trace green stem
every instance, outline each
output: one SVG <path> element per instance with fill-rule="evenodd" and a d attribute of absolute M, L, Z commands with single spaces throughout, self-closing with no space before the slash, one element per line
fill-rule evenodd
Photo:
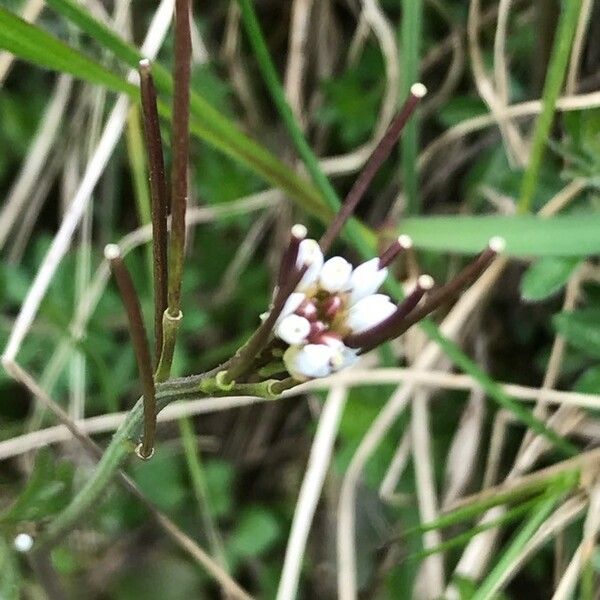
<path fill-rule="evenodd" d="M 401 79 L 400 94 L 403 99 L 408 95 L 412 84 L 420 79 L 419 67 L 420 63 L 422 28 L 422 0 L 402 0 L 401 47 L 400 53 L 401 67 Z M 418 112 L 407 124 L 400 141 L 401 151 L 401 166 L 403 187 L 406 199 L 406 215 L 413 215 L 418 213 L 420 204 L 417 159 L 419 144 L 419 132 L 420 126 Z"/>
<path fill-rule="evenodd" d="M 116 432 L 97 465 L 93 474 L 67 507 L 49 523 L 45 531 L 36 539 L 36 547 L 53 545 L 69 530 L 76 524 L 79 520 L 100 498 L 124 460 L 134 451 L 142 429 L 143 419 L 143 400 L 139 399 Z M 275 399 L 285 390 L 299 384 L 292 379 L 281 380 L 268 380 L 256 383 L 234 384 L 223 389 L 218 377 L 225 365 L 201 375 L 175 379 L 156 386 L 156 410 L 157 414 L 172 402 L 185 399 L 189 400 L 209 396 L 213 397 L 237 395 L 262 397 L 268 399 Z"/>
<path fill-rule="evenodd" d="M 184 417 L 178 420 L 186 460 L 200 515 L 212 553 L 223 568 L 227 570 L 227 563 L 222 539 L 213 516 L 209 493 L 202 465 L 200 450 L 197 445 L 191 418 Z"/>
<path fill-rule="evenodd" d="M 576 30 L 581 7 L 581 0 L 566 0 L 562 5 L 562 10 L 545 81 L 542 99 L 542 111 L 536 122 L 531 147 L 529 162 L 522 181 L 520 196 L 518 203 L 518 213 L 527 213 L 530 209 L 540 175 L 540 169 L 550 133 L 556 109 L 556 103 L 563 85 L 570 56 L 573 40 Z"/>

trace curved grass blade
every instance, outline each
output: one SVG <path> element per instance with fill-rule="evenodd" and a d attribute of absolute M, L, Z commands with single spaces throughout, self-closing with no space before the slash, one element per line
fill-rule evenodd
<path fill-rule="evenodd" d="M 463 533 L 453 537 L 442 543 L 434 547 L 420 551 L 407 557 L 407 560 L 421 560 L 431 555 L 450 550 L 459 547 L 465 546 L 472 539 L 481 533 L 507 523 L 513 522 L 539 504 L 539 502 L 548 496 L 544 495 L 541 497 L 537 497 L 521 504 L 493 520 L 474 527 Z"/>
<path fill-rule="evenodd" d="M 190 96 L 190 130 L 194 136 L 206 141 L 229 156 L 260 174 L 266 180 L 281 188 L 294 198 L 308 212 L 324 221 L 330 220 L 333 211 L 327 210 L 320 194 L 311 184 L 302 178 L 262 146 L 246 136 L 230 121 L 224 117 L 199 94 L 192 90 Z M 136 68 L 142 56 L 139 51 L 102 23 L 97 20 L 81 5 L 71 0 L 48 0 L 48 4 L 77 27 L 92 37 L 105 49 L 109 51 L 131 68 Z M 154 80 L 159 91 L 170 96 L 173 92 L 173 83 L 170 73 L 158 63 L 154 63 L 152 69 Z M 160 115 L 168 122 L 171 117 L 171 108 L 166 104 L 159 103 Z"/>
<path fill-rule="evenodd" d="M 492 570 L 486 578 L 480 585 L 472 600 L 491 600 L 496 592 L 496 584 L 501 578 L 512 562 L 518 556 L 534 534 L 548 517 L 563 494 L 561 490 L 553 493 L 549 493 L 547 497 L 540 502 L 527 520 L 513 537 L 508 547 L 502 554 L 500 558 Z"/>
<path fill-rule="evenodd" d="M 496 493 L 490 496 L 461 507 L 445 514 L 433 521 L 416 526 L 406 530 L 402 535 L 406 536 L 444 528 L 457 525 L 471 518 L 476 517 L 491 508 L 505 504 L 511 504 L 535 495 L 539 498 L 541 494 L 547 493 L 551 488 L 553 494 L 559 491 L 566 492 L 573 489 L 579 482 L 579 471 L 575 470 L 558 474 L 554 476 L 535 480 L 525 485 L 519 486 L 514 489 Z"/>
<path fill-rule="evenodd" d="M 120 76 L 106 69 L 91 59 L 77 51 L 43 30 L 27 22 L 0 6 L 0 47 L 20 58 L 44 68 L 72 74 L 76 77 L 108 88 L 114 91 L 135 95 L 136 87 L 128 83 Z"/>

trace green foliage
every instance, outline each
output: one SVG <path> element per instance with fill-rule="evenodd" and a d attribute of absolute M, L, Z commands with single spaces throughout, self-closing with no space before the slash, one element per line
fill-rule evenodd
<path fill-rule="evenodd" d="M 38 454 L 35 467 L 24 489 L 10 507 L 0 513 L 0 525 L 14 525 L 25 522 L 31 522 L 43 521 L 63 509 L 70 499 L 73 479 L 73 466 L 66 462 L 57 462 L 50 451 L 45 451 Z"/>
<path fill-rule="evenodd" d="M 600 309 L 596 308 L 588 308 L 570 312 L 563 312 L 554 316 L 553 321 L 554 326 L 558 333 L 565 337 L 566 341 L 570 344 L 595 358 L 600 358 Z"/>
<path fill-rule="evenodd" d="M 562 289 L 577 267 L 580 262 L 575 259 L 564 259 L 550 257 L 541 259 L 532 264 L 524 274 L 521 283 L 521 297 L 527 301 L 538 301 L 543 300 L 555 294 Z"/>

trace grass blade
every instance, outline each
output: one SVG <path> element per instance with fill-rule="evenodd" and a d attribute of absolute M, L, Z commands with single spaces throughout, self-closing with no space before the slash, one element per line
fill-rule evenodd
<path fill-rule="evenodd" d="M 511 217 L 497 216 L 470 216 L 409 218 L 402 222 L 401 231 L 411 236 L 416 247 L 428 250 L 474 254 L 479 252 L 487 243 L 490 238 L 496 235 L 502 236 L 506 241 L 506 254 L 513 256 L 547 256 L 562 257 L 591 255 L 600 253 L 600 214 L 574 214 L 543 218 L 531 215 L 524 215 Z"/>
<path fill-rule="evenodd" d="M 402 0 L 401 47 L 400 53 L 402 78 L 401 83 L 401 97 L 406 97 L 412 84 L 420 80 L 419 70 L 421 51 L 422 27 L 422 15 L 423 11 L 422 0 Z M 417 114 L 408 122 L 400 141 L 401 153 L 401 165 L 403 188 L 406 199 L 406 215 L 418 214 L 420 205 L 417 160 L 419 142 L 419 119 Z"/>
<path fill-rule="evenodd" d="M 555 113 L 556 105 L 565 77 L 575 33 L 581 8 L 581 0 L 569 0 L 562 3 L 561 15 L 552 52 L 549 63 L 542 96 L 542 112 L 536 121 L 531 148 L 529 162 L 522 181 L 520 197 L 518 203 L 518 212 L 525 213 L 529 211 L 537 185 L 539 173 Z"/>
<path fill-rule="evenodd" d="M 520 554 L 522 550 L 549 515 L 562 495 L 562 491 L 550 495 L 539 503 L 528 520 L 524 523 L 500 558 L 495 566 L 479 587 L 471 600 L 491 600 L 496 592 L 496 584 L 502 577 L 507 569 L 516 557 Z"/>
<path fill-rule="evenodd" d="M 44 68 L 72 74 L 76 77 L 108 88 L 114 91 L 135 95 L 136 87 L 128 83 L 120 76 L 106 69 L 91 59 L 65 44 L 45 31 L 28 23 L 0 6 L 0 47 L 20 58 L 26 60 Z"/>

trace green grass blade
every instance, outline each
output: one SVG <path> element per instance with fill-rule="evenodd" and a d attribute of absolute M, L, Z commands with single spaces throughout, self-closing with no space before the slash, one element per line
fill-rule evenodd
<path fill-rule="evenodd" d="M 102 66 L 36 26 L 32 25 L 5 9 L 0 7 L 0 47 L 20 58 L 47 69 L 68 73 L 76 77 L 118 92 L 122 92 L 132 95 L 136 95 L 136 88 L 127 82 L 120 76 L 106 69 Z"/>
<path fill-rule="evenodd" d="M 536 189 L 542 162 L 556 109 L 556 105 L 564 80 L 581 8 L 581 0 L 566 0 L 561 3 L 561 14 L 545 81 L 542 97 L 542 111 L 535 124 L 529 162 L 522 181 L 520 196 L 518 203 L 518 212 L 525 213 L 529 211 Z"/>
<path fill-rule="evenodd" d="M 250 168 L 269 182 L 285 191 L 293 198 L 308 212 L 324 221 L 330 219 L 333 211 L 327 210 L 320 194 L 312 185 L 301 177 L 262 146 L 246 136 L 230 121 L 224 117 L 199 94 L 192 90 L 190 98 L 190 130 L 194 136 L 209 143 L 227 155 Z M 105 49 L 111 52 L 131 68 L 136 68 L 142 56 L 137 49 L 129 44 L 103 24 L 98 21 L 81 5 L 71 0 L 49 0 L 49 4 L 60 14 L 84 32 L 90 35 Z M 173 87 L 171 75 L 162 65 L 155 62 L 152 69 L 158 91 L 171 96 Z M 170 122 L 171 106 L 162 103 L 160 107 L 161 116 Z"/>
<path fill-rule="evenodd" d="M 422 0 L 402 0 L 401 39 L 400 59 L 401 63 L 401 99 L 408 96 L 411 85 L 418 81 L 420 77 L 419 69 L 421 52 L 422 26 L 422 15 L 423 11 Z M 401 152 L 401 165 L 403 188 L 406 199 L 406 215 L 418 214 L 420 205 L 417 160 L 419 144 L 419 116 L 417 111 L 405 126 L 400 142 Z"/>
<path fill-rule="evenodd" d="M 409 218 L 402 222 L 401 231 L 411 236 L 416 247 L 427 250 L 474 254 L 480 252 L 492 236 L 499 235 L 506 239 L 506 254 L 513 256 L 552 256 L 557 257 L 586 256 L 600 253 L 600 214 L 585 214 L 561 215 L 547 219 L 529 215 L 509 217 L 499 216 L 470 216 Z"/>
<path fill-rule="evenodd" d="M 131 46 L 116 34 L 107 26 L 93 17 L 83 6 L 71 0 L 46 0 L 46 3 L 57 12 L 90 36 L 105 49 L 110 51 L 115 56 L 130 66 L 135 66 L 139 60 L 139 54 L 135 48 Z"/>
<path fill-rule="evenodd" d="M 287 101 L 276 70 L 271 58 L 258 22 L 251 0 L 238 0 L 245 29 L 254 52 L 265 83 L 296 149 L 307 169 L 315 185 L 321 194 L 329 209 L 336 211 L 340 205 L 340 200 L 334 188 L 320 167 L 318 160 L 308 143 Z M 363 255 L 370 255 L 373 251 L 372 241 L 366 239 L 357 222 L 352 219 L 346 226 L 344 231 L 346 235 Z"/>
<path fill-rule="evenodd" d="M 451 344 L 437 329 L 428 334 L 439 343 L 448 357 L 463 370 L 469 370 L 470 374 L 476 376 L 483 390 L 495 400 L 497 404 L 511 412 L 520 421 L 525 424 L 534 432 L 543 436 L 567 456 L 577 456 L 579 449 L 562 437 L 552 429 L 548 428 L 543 422 L 534 417 L 531 411 L 505 393 L 503 389 L 494 381 L 486 376 L 477 364 L 473 363 L 469 360 L 465 361 L 465 356 L 456 345 Z"/>
<path fill-rule="evenodd" d="M 547 478 L 534 481 L 527 485 L 522 485 L 517 488 L 504 492 L 500 492 L 447 513 L 432 521 L 406 530 L 404 536 L 435 530 L 457 525 L 469 519 L 476 517 L 491 508 L 505 504 L 513 504 L 518 501 L 546 492 L 551 488 L 554 494 L 557 490 L 565 492 L 571 490 L 578 484 L 580 476 L 579 469 L 558 474 Z"/>
<path fill-rule="evenodd" d="M 491 600 L 496 592 L 498 582 L 502 578 L 512 562 L 517 558 L 531 538 L 551 513 L 554 507 L 562 495 L 562 491 L 550 495 L 539 503 L 536 509 L 532 513 L 530 517 L 523 525 L 511 541 L 508 547 L 503 553 L 495 566 L 486 578 L 481 584 L 471 600 Z"/>
<path fill-rule="evenodd" d="M 517 506 L 497 518 L 485 523 L 476 526 L 463 533 L 453 537 L 442 543 L 436 546 L 416 553 L 408 557 L 407 560 L 421 560 L 431 555 L 450 550 L 459 547 L 463 547 L 479 534 L 488 530 L 514 521 L 527 513 L 541 501 L 540 497 L 536 497 Z"/>

